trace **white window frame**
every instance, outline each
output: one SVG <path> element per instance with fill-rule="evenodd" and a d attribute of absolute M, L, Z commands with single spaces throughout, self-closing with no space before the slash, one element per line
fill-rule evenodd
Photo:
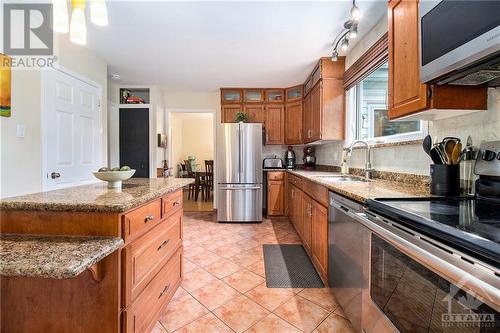
<path fill-rule="evenodd" d="M 353 141 L 357 139 L 357 125 L 358 127 L 357 111 L 358 103 L 356 95 L 356 90 L 357 84 L 345 92 L 346 96 L 346 126 L 345 130 L 346 134 L 345 146 L 348 147 Z M 420 130 L 418 131 L 405 133 L 373 138 L 363 139 L 370 145 L 396 143 L 423 139 L 428 133 L 428 121 L 420 121 Z"/>

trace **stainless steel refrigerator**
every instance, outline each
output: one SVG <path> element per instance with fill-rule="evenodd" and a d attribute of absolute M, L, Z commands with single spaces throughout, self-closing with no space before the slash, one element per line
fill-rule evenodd
<path fill-rule="evenodd" d="M 262 222 L 262 149 L 263 143 L 262 124 L 235 123 L 221 124 L 217 132 L 217 192 L 217 214 L 219 222 Z"/>

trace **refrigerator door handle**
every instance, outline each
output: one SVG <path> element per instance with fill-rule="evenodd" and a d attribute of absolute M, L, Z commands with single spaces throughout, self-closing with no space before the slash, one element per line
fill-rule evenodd
<path fill-rule="evenodd" d="M 242 162 L 243 164 L 242 157 L 242 153 L 243 149 L 242 144 L 242 131 L 241 124 L 238 124 L 238 146 L 239 148 L 238 153 L 239 151 L 238 157 L 239 161 L 238 166 L 238 178 L 240 181 L 241 183 L 242 177 Z"/>
<path fill-rule="evenodd" d="M 221 187 L 218 189 L 223 190 L 229 191 L 232 190 L 260 190 L 261 188 L 260 186 L 256 186 L 246 187 L 241 186 L 239 187 Z"/>

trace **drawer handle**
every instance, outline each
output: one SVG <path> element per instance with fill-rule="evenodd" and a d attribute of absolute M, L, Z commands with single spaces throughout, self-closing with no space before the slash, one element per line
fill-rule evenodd
<path fill-rule="evenodd" d="M 170 239 L 168 240 L 163 241 L 159 247 L 158 246 L 158 250 L 160 250 L 170 242 Z"/>
<path fill-rule="evenodd" d="M 174 202 L 173 201 L 173 206 L 180 205 L 180 201 L 178 200 Z"/>
<path fill-rule="evenodd" d="M 154 220 L 154 216 L 152 215 L 147 215 L 145 218 L 145 223 L 149 222 L 150 221 Z"/>
<path fill-rule="evenodd" d="M 170 288 L 170 284 L 167 284 L 164 288 L 163 290 L 160 294 L 158 298 L 160 299 L 168 290 Z"/>

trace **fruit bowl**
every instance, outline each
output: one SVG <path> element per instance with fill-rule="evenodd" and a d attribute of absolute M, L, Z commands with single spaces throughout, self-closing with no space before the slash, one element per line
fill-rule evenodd
<path fill-rule="evenodd" d="M 136 170 L 132 169 L 133 170 L 123 171 L 101 171 L 93 172 L 93 175 L 100 180 L 108 182 L 108 188 L 121 188 L 122 184 L 122 181 L 131 178 L 134 174 Z"/>

